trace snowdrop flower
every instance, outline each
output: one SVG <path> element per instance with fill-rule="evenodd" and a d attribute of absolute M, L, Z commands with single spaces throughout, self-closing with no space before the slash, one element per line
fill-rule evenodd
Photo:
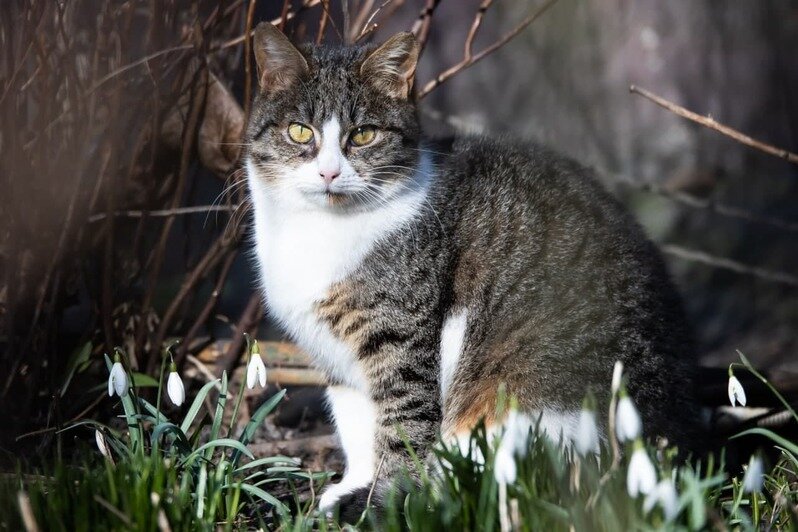
<path fill-rule="evenodd" d="M 113 396 L 115 392 L 120 397 L 125 397 L 128 392 L 128 379 L 120 358 L 119 354 L 116 354 L 109 376 L 108 383 L 108 395 Z"/>
<path fill-rule="evenodd" d="M 651 493 L 654 489 L 657 483 L 656 471 L 646 451 L 642 441 L 639 438 L 635 440 L 633 453 L 629 463 L 627 477 L 627 491 L 631 497 L 635 497 Z"/>
<path fill-rule="evenodd" d="M 611 391 L 613 395 L 617 393 L 620 389 L 623 371 L 623 363 L 619 360 L 614 363 L 611 385 Z"/>
<path fill-rule="evenodd" d="M 620 399 L 617 406 L 616 423 L 616 433 L 618 438 L 621 442 L 634 440 L 641 435 L 642 423 L 638 412 L 632 400 L 628 395 L 626 389 L 623 385 L 620 389 Z"/>
<path fill-rule="evenodd" d="M 643 508 L 646 513 L 650 512 L 658 503 L 661 507 L 666 521 L 670 521 L 678 515 L 679 505 L 679 498 L 673 479 L 662 479 L 646 497 L 643 504 Z"/>
<path fill-rule="evenodd" d="M 266 383 L 266 368 L 259 353 L 258 342 L 253 342 L 252 346 L 250 360 L 247 369 L 247 386 L 250 390 L 254 388 L 256 381 L 259 383 L 260 387 L 265 387 Z"/>
<path fill-rule="evenodd" d="M 749 463 L 745 471 L 742 488 L 745 493 L 755 493 L 761 491 L 764 483 L 764 466 L 761 457 L 757 454 L 751 456 Z"/>
<path fill-rule="evenodd" d="M 113 459 L 103 434 L 99 429 L 95 429 L 95 438 L 96 444 L 101 454 L 107 459 L 113 463 Z"/>
<path fill-rule="evenodd" d="M 730 366 L 729 370 L 728 393 L 729 400 L 733 408 L 738 402 L 742 406 L 746 406 L 746 395 L 743 387 L 739 380 L 734 376 Z"/>
<path fill-rule="evenodd" d="M 494 467 L 494 477 L 499 484 L 509 484 L 514 482 L 517 477 L 517 469 L 515 459 L 515 454 L 523 454 L 526 450 L 527 440 L 530 426 L 526 417 L 518 412 L 516 408 L 512 407 L 508 414 L 504 424 L 505 430 L 495 456 Z"/>
<path fill-rule="evenodd" d="M 170 367 L 170 371 L 167 382 L 167 394 L 175 406 L 181 406 L 185 400 L 185 391 L 183 383 L 176 369 L 176 365 L 172 362 Z"/>
<path fill-rule="evenodd" d="M 576 437 L 575 446 L 578 453 L 583 457 L 589 454 L 599 454 L 599 439 L 598 430 L 596 422 L 595 406 L 592 394 L 588 393 L 584 400 L 578 423 Z"/>

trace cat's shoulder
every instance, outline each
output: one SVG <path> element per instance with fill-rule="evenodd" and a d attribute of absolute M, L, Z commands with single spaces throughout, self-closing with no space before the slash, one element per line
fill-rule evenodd
<path fill-rule="evenodd" d="M 608 194 L 596 178 L 593 170 L 545 145 L 532 140 L 508 135 L 462 135 L 436 140 L 434 144 L 438 153 L 445 154 L 439 167 L 459 181 L 468 180 L 479 186 L 504 187 L 518 188 L 534 194 L 549 192 L 560 194 L 565 193 L 587 194 L 604 198 Z"/>

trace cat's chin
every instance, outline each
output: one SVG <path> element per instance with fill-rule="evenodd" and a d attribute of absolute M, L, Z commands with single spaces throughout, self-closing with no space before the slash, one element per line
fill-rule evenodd
<path fill-rule="evenodd" d="M 303 196 L 306 202 L 311 206 L 323 211 L 342 213 L 357 213 L 375 209 L 382 203 L 377 201 L 366 201 L 356 193 L 321 191 L 312 193 L 304 193 Z"/>

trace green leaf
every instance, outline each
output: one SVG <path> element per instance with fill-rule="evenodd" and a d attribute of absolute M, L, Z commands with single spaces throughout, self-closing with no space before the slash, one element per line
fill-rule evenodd
<path fill-rule="evenodd" d="M 268 414 L 269 415 L 285 395 L 287 391 L 284 389 L 273 396 L 257 409 L 243 430 L 239 440 L 242 444 L 247 445 L 251 440 L 257 429 L 263 422 Z M 232 456 L 231 461 L 235 468 L 241 455 L 236 452 Z"/>
<path fill-rule="evenodd" d="M 91 342 L 86 342 L 83 346 L 75 350 L 70 357 L 67 366 L 67 372 L 65 380 L 60 389 L 60 396 L 63 397 L 67 390 L 76 372 L 83 371 L 87 366 L 89 362 L 92 348 Z"/>
<path fill-rule="evenodd" d="M 158 387 L 159 385 L 158 381 L 152 377 L 143 373 L 136 372 L 132 372 L 131 375 L 133 386 L 140 388 L 143 387 Z"/>
<path fill-rule="evenodd" d="M 210 441 L 217 440 L 223 419 L 225 407 L 227 402 L 228 384 L 227 372 L 224 370 L 222 377 L 221 389 L 218 397 L 216 410 L 211 428 Z M 208 460 L 212 459 L 213 447 L 209 447 L 205 457 Z"/>
<path fill-rule="evenodd" d="M 168 433 L 174 434 L 176 438 L 175 441 L 180 452 L 184 455 L 189 454 L 191 451 L 189 442 L 184 432 L 176 425 L 170 422 L 165 422 L 159 424 L 154 428 L 150 439 L 153 449 L 157 449 L 161 436 Z"/>
<path fill-rule="evenodd" d="M 209 382 L 204 385 L 197 394 L 180 426 L 181 430 L 185 433 L 187 433 L 201 407 L 204 400 L 211 388 L 216 387 L 218 388 L 219 379 Z"/>
<path fill-rule="evenodd" d="M 732 439 L 739 438 L 748 435 L 758 435 L 767 437 L 780 446 L 798 456 L 798 445 L 765 428 L 752 428 L 735 435 L 730 438 Z"/>
<path fill-rule="evenodd" d="M 237 473 L 256 467 L 266 465 L 282 463 L 300 465 L 300 460 L 288 457 L 278 455 L 276 456 L 268 457 L 254 460 L 236 469 L 234 472 Z"/>
<path fill-rule="evenodd" d="M 138 398 L 139 404 L 148 412 L 152 415 L 152 418 L 156 420 L 156 423 L 171 422 L 165 415 L 157 410 L 157 408 L 148 401 L 140 397 Z"/>
<path fill-rule="evenodd" d="M 196 495 L 197 495 L 197 511 L 196 515 L 198 518 L 202 518 L 204 513 L 205 495 L 207 483 L 207 467 L 205 463 L 201 465 L 198 484 Z"/>
<path fill-rule="evenodd" d="M 235 449 L 237 453 L 242 453 L 250 458 L 254 458 L 251 452 L 243 444 L 236 440 L 228 438 L 221 438 L 205 443 L 186 457 L 185 463 L 189 463 L 204 451 L 220 447 L 229 447 Z"/>
<path fill-rule="evenodd" d="M 242 490 L 265 501 L 266 502 L 272 504 L 277 509 L 278 513 L 285 514 L 289 509 L 281 502 L 273 496 L 265 491 L 259 488 L 249 484 L 242 483 L 242 484 L 237 485 Z M 231 488 L 231 485 L 225 485 L 224 488 Z"/>

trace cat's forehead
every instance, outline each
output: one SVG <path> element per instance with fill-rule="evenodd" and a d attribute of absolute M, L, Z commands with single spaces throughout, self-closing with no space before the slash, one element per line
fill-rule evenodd
<path fill-rule="evenodd" d="M 370 49 L 366 47 L 340 46 L 307 46 L 301 49 L 308 62 L 309 74 L 308 79 L 303 82 L 299 94 L 298 108 L 315 121 L 323 121 L 334 116 L 342 120 L 356 121 L 362 115 L 372 109 L 375 103 L 373 95 L 368 90 L 360 73 L 360 68 Z"/>

